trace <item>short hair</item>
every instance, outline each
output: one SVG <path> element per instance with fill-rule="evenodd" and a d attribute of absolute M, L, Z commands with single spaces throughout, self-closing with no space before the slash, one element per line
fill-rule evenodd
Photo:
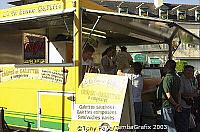
<path fill-rule="evenodd" d="M 84 47 L 83 52 L 93 52 L 91 53 L 95 52 L 95 51 L 94 47 L 88 44 Z"/>
<path fill-rule="evenodd" d="M 135 70 L 133 71 L 137 74 L 141 74 L 142 68 L 142 64 L 139 62 L 133 62 L 131 65 L 131 67 Z"/>
<path fill-rule="evenodd" d="M 114 47 L 109 47 L 102 53 L 102 57 L 108 53 L 109 52 L 114 50 Z"/>
<path fill-rule="evenodd" d="M 168 66 L 166 67 L 170 69 L 168 70 L 175 70 L 176 66 L 176 62 L 173 60 L 168 60 L 165 65 Z"/>
<path fill-rule="evenodd" d="M 196 77 L 196 79 L 200 79 L 200 74 L 197 74 Z"/>
<path fill-rule="evenodd" d="M 185 65 L 184 68 L 184 70 L 189 69 L 189 68 L 194 70 L 194 66 L 190 65 Z"/>
<path fill-rule="evenodd" d="M 127 48 L 124 46 L 120 46 L 121 51 L 127 51 Z"/>

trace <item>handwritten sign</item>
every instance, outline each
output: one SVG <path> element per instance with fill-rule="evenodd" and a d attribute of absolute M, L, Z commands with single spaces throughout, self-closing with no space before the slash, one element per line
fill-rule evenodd
<path fill-rule="evenodd" d="M 120 120 L 121 118 L 125 95 L 126 90 L 128 81 L 128 78 L 125 76 L 110 75 L 102 74 L 89 73 L 87 74 L 86 74 L 80 86 L 77 90 L 76 99 L 76 104 L 75 104 L 72 116 L 72 121 L 73 119 L 71 126 L 73 126 L 74 127 L 69 130 L 72 131 L 82 131 L 86 130 L 85 128 L 91 129 L 97 131 L 97 132 L 102 130 L 100 129 L 106 127 L 103 125 L 109 125 L 109 127 L 119 126 Z"/>
<path fill-rule="evenodd" d="M 26 5 L 14 7 L 7 9 L 1 10 L 0 14 L 0 18 L 5 20 L 14 19 L 20 18 L 28 16 L 28 17 L 40 15 L 46 13 L 52 13 L 56 11 L 62 11 L 63 9 L 63 3 L 60 1 L 49 1 L 47 2 L 37 3 L 29 5 Z"/>
<path fill-rule="evenodd" d="M 24 63 L 44 63 L 45 61 L 45 38 L 44 36 L 31 34 L 25 33 L 24 36 Z"/>
<path fill-rule="evenodd" d="M 16 68 L 13 66 L 10 66 L 6 67 L 0 67 L 0 69 L 2 72 L 0 74 L 0 83 L 6 82 L 12 80 L 28 79 L 35 80 L 45 80 L 49 82 L 53 82 L 55 83 L 62 84 L 63 82 L 63 74 L 62 70 L 47 69 L 43 68 Z"/>

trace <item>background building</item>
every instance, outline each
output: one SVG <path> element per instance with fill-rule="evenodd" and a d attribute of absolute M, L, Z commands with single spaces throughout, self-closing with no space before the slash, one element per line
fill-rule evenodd
<path fill-rule="evenodd" d="M 160 0 L 155 0 L 154 3 L 140 2 L 133 2 L 111 1 L 107 1 L 101 0 L 103 1 L 96 1 L 97 3 L 110 8 L 120 13 L 125 13 L 142 16 L 147 17 L 152 17 L 171 20 L 175 21 L 183 27 L 191 32 L 197 36 L 200 36 L 200 5 L 178 4 L 174 4 L 164 3 Z M 193 65 L 196 69 L 200 71 L 200 44 L 198 45 L 194 44 L 192 38 L 192 37 L 185 35 L 185 36 L 179 39 L 173 40 L 173 46 L 176 51 L 177 52 L 174 52 L 173 56 L 175 60 L 187 61 L 187 63 Z M 148 63 L 154 62 L 158 63 L 159 61 L 151 61 L 151 58 L 158 58 L 159 56 L 160 62 L 162 66 L 167 59 L 165 54 L 162 54 L 168 50 L 168 44 L 162 44 L 157 46 L 155 45 L 148 45 L 136 47 L 129 48 L 129 52 L 135 53 L 136 51 L 140 53 L 148 54 L 151 55 L 147 58 L 149 59 Z M 162 53 L 161 52 L 158 51 L 162 51 Z"/>

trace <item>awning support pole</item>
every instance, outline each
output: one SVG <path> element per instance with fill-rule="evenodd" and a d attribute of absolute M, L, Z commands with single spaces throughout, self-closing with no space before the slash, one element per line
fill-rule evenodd
<path fill-rule="evenodd" d="M 65 20 L 65 17 L 63 17 L 63 21 L 65 25 L 65 27 L 67 31 L 67 33 L 69 33 L 69 29 L 67 24 Z"/>
<path fill-rule="evenodd" d="M 172 47 L 172 41 L 169 41 L 168 43 L 169 47 L 168 60 L 172 60 L 172 54 L 173 56 L 172 52 L 173 48 Z"/>
<path fill-rule="evenodd" d="M 178 31 L 178 29 L 180 28 L 176 27 L 170 37 L 169 40 L 172 41 L 174 37 Z"/>
<path fill-rule="evenodd" d="M 82 49 L 84 49 L 87 44 L 87 43 L 93 32 L 99 21 L 102 17 L 103 16 L 98 16 L 98 17 L 94 25 L 93 26 L 92 31 L 91 29 L 90 33 L 85 42 Z"/>
<path fill-rule="evenodd" d="M 169 39 L 167 41 L 168 47 L 169 45 L 168 59 L 168 60 L 172 60 L 173 53 L 173 49 L 174 50 L 172 46 L 172 42 L 174 38 L 174 37 L 178 31 L 178 29 L 180 28 L 176 27 L 173 32 Z M 173 26 L 172 25 L 172 27 L 173 27 Z"/>
<path fill-rule="evenodd" d="M 176 50 L 177 50 L 181 43 L 181 40 L 179 32 L 178 31 L 179 42 L 177 43 L 179 43 L 175 49 L 174 50 L 173 54 L 174 54 Z"/>

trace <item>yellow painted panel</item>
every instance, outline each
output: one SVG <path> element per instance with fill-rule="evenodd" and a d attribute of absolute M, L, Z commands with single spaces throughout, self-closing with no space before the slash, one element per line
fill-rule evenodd
<path fill-rule="evenodd" d="M 82 7 L 95 10 L 108 11 L 112 12 L 114 11 L 106 7 L 101 6 L 103 5 L 98 5 L 97 3 L 93 2 L 90 0 L 80 0 L 80 3 L 81 7 Z"/>
<path fill-rule="evenodd" d="M 62 14 L 63 9 L 66 9 L 73 8 L 72 5 L 72 0 L 66 0 L 64 4 L 63 1 L 50 1 L 42 2 L 31 4 L 19 6 L 13 7 L 6 9 L 4 9 L 0 10 L 0 19 L 7 19 L 11 18 L 12 19 L 16 19 L 22 17 L 29 17 L 33 16 L 46 15 L 57 12 L 61 12 Z"/>
<path fill-rule="evenodd" d="M 59 77 L 58 73 L 62 71 L 62 67 L 38 67 L 26 68 L 28 67 L 20 68 L 16 68 L 13 66 L 0 66 L 0 70 L 4 71 L 0 73 L 0 106 L 8 107 L 8 111 L 24 112 L 29 113 L 37 113 L 37 92 L 40 91 L 62 91 L 62 80 L 59 80 L 60 77 L 62 77 L 62 73 Z M 75 88 L 78 87 L 77 77 L 75 73 L 75 69 L 77 69 L 77 67 L 67 67 L 66 69 L 68 70 L 67 83 L 65 87 L 65 91 L 68 92 L 75 92 Z M 48 78 L 46 77 L 52 77 L 50 78 L 46 79 Z M 44 100 L 47 101 L 48 104 L 48 100 Z M 55 79 L 58 78 L 58 80 Z"/>
<path fill-rule="evenodd" d="M 60 121 L 62 116 L 62 95 L 60 94 L 50 95 L 46 94 L 42 94 L 41 97 L 40 104 L 41 102 L 41 114 L 44 115 L 52 116 L 52 115 L 60 118 L 59 119 L 58 121 Z M 65 96 L 65 110 L 64 108 L 65 117 L 71 117 L 71 112 L 72 110 L 71 105 L 72 107 L 72 102 L 67 99 L 67 96 Z M 49 119 L 46 121 L 50 120 L 52 119 Z"/>

